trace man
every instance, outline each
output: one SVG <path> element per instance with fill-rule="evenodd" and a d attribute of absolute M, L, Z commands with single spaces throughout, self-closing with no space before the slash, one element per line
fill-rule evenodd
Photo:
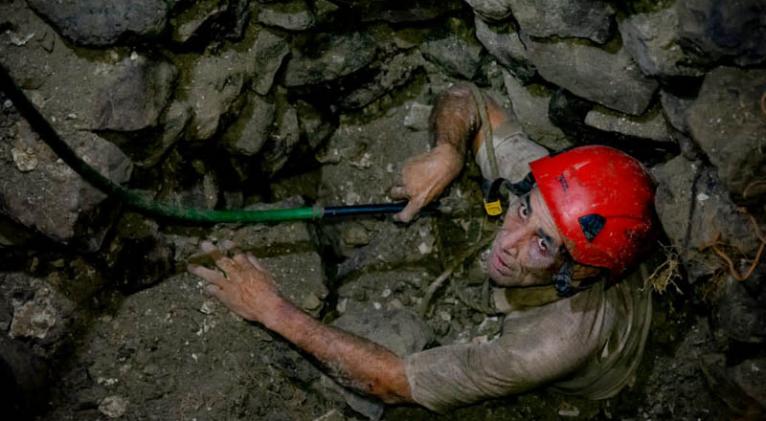
<path fill-rule="evenodd" d="M 438 97 L 431 119 L 435 148 L 408 161 L 403 169 L 402 184 L 392 189 L 392 196 L 409 200 L 407 207 L 395 217 L 409 222 L 421 208 L 437 197 L 461 171 L 467 149 L 470 145 L 485 176 L 492 171 L 513 183 L 517 191 L 526 184 L 528 192 L 512 199 L 488 260 L 488 276 L 499 286 L 496 303 L 498 310 L 506 313 L 502 335 L 489 342 L 441 346 L 401 358 L 384 347 L 312 319 L 280 295 L 269 272 L 252 255 L 237 253 L 228 258 L 210 243 L 202 243 L 202 251 L 212 254 L 220 271 L 193 265 L 188 270 L 209 282 L 206 290 L 243 318 L 258 322 L 315 357 L 340 384 L 390 403 L 417 403 L 436 411 L 551 384 L 560 391 L 597 399 L 612 396 L 631 380 L 643 350 L 651 313 L 650 296 L 638 279 L 616 280 L 638 260 L 641 250 L 653 237 L 653 191 L 647 174 L 638 162 L 619 151 L 604 147 L 583 147 L 549 157 L 546 150 L 530 141 L 519 128 L 515 116 L 478 92 L 474 86 L 458 85 Z M 494 132 L 490 146 L 484 137 L 488 124 Z M 536 184 L 532 188 L 530 170 Z"/>

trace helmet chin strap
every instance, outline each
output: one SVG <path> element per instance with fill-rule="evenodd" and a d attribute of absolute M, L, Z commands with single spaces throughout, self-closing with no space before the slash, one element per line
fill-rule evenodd
<path fill-rule="evenodd" d="M 565 261 L 557 273 L 553 275 L 554 287 L 559 297 L 569 297 L 584 289 L 572 286 L 573 265 L 574 267 L 573 261 L 569 255 L 565 252 Z"/>
<path fill-rule="evenodd" d="M 490 182 L 485 179 L 481 189 L 485 192 L 484 197 L 484 205 L 486 213 L 490 216 L 498 216 L 503 214 L 502 202 L 509 202 L 509 194 L 519 197 L 528 193 L 534 188 L 535 184 L 534 179 L 530 171 L 521 181 L 514 183 L 507 179 L 503 178 L 497 178 Z"/>

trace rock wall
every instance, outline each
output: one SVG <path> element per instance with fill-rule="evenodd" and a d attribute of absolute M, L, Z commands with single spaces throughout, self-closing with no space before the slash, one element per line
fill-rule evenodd
<path fill-rule="evenodd" d="M 428 116 L 434 97 L 455 82 L 470 80 L 515 112 L 531 137 L 553 151 L 589 142 L 612 145 L 632 153 L 651 167 L 658 183 L 657 212 L 666 234 L 655 274 L 658 302 L 654 336 L 635 388 L 601 404 L 537 393 L 456 411 L 453 417 L 483 418 L 499 412 L 509 419 L 568 417 L 718 418 L 762 413 L 764 380 L 755 373 L 763 366 L 766 323 L 763 253 L 766 191 L 766 4 L 759 0 L 592 1 L 473 0 L 347 1 L 335 0 L 73 1 L 8 0 L 0 3 L 0 62 L 77 154 L 111 180 L 167 203 L 207 209 L 385 202 L 404 160 L 429 148 Z M 351 410 L 308 360 L 274 336 L 230 317 L 220 306 L 205 299 L 194 279 L 179 274 L 201 239 L 231 239 L 265 259 L 291 298 L 310 314 L 354 329 L 353 314 L 399 320 L 412 339 L 401 353 L 440 343 L 486 339 L 497 333 L 500 321 L 482 312 L 486 289 L 471 250 L 493 233 L 478 209 L 477 168 L 469 167 L 442 200 L 452 217 L 424 217 L 406 227 L 381 218 L 311 224 L 197 227 L 152 219 L 125 209 L 81 179 L 48 148 L 5 96 L 0 94 L 0 268 L 1 386 L 16 416 L 49 419 L 151 418 L 172 419 L 350 419 L 381 416 L 377 404 L 358 400 Z M 429 293 L 429 285 L 444 269 L 462 262 L 450 284 Z M 384 416 L 390 419 L 430 416 L 413 408 L 396 408 Z"/>

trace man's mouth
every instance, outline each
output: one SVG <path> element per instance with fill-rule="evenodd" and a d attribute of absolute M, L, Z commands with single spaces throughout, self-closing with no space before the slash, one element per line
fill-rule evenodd
<path fill-rule="evenodd" d="M 502 275 L 507 276 L 512 275 L 514 272 L 513 268 L 505 261 L 501 257 L 501 253 L 495 252 L 493 255 L 492 264 L 496 271 Z"/>

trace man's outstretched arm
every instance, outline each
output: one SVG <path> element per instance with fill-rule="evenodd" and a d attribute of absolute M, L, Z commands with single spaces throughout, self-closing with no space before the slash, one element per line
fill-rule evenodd
<path fill-rule="evenodd" d="M 406 207 L 394 217 L 401 221 L 408 222 L 425 206 L 439 196 L 461 171 L 469 141 L 475 152 L 483 140 L 482 122 L 470 85 L 460 84 L 454 86 L 443 93 L 437 98 L 430 117 L 430 127 L 434 148 L 430 151 L 414 157 L 407 162 L 402 170 L 401 183 L 391 189 L 391 196 L 396 199 L 405 199 L 409 201 Z M 489 97 L 484 96 L 487 108 L 487 115 L 493 128 L 500 125 L 509 118 L 508 112 Z"/>
<path fill-rule="evenodd" d="M 280 295 L 270 273 L 250 254 L 237 253 L 231 258 L 225 256 L 209 242 L 202 242 L 203 252 L 211 255 L 222 272 L 197 265 L 189 265 L 189 271 L 209 282 L 207 291 L 218 299 L 231 310 L 248 320 L 257 322 L 280 335 L 314 357 L 327 369 L 328 373 L 342 384 L 362 393 L 375 396 L 387 403 L 398 403 L 413 402 L 402 359 L 387 349 L 370 341 L 339 329 L 325 325 L 309 316 Z"/>

